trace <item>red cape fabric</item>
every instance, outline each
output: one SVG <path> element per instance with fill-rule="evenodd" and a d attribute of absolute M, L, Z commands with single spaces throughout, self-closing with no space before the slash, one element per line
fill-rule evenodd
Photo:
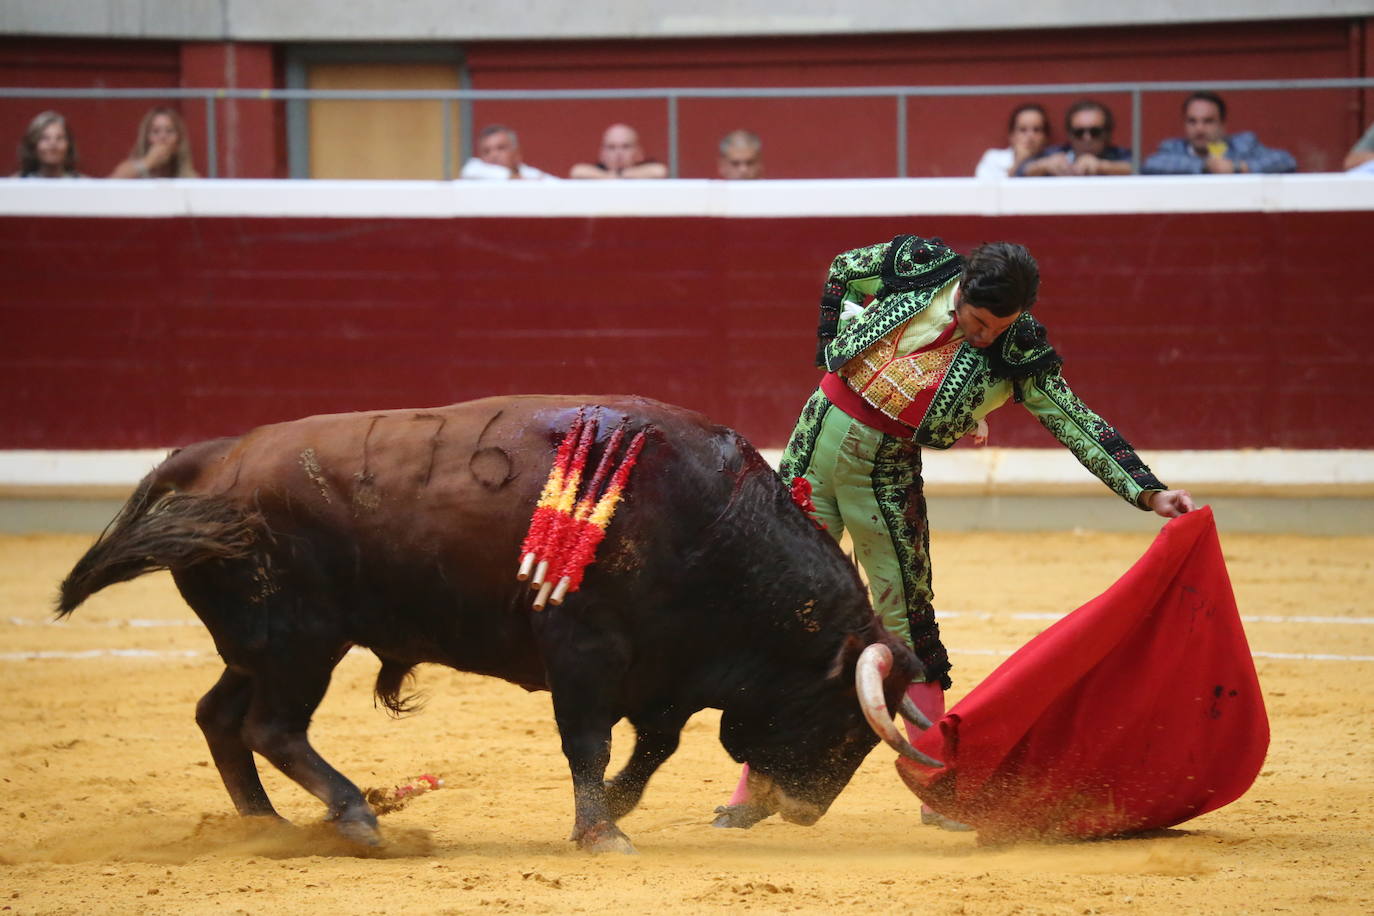
<path fill-rule="evenodd" d="M 915 742 L 917 748 L 946 763 L 945 769 L 933 769 L 903 758 L 896 764 L 902 780 L 933 809 L 978 828 L 982 843 L 1032 838 L 1094 838 L 1172 826 L 1233 801 L 1247 790 L 1260 770 L 1270 740 L 1267 716 L 1209 507 L 1170 520 L 1145 555 L 1106 593 L 1054 624 L 1014 654 Z"/>

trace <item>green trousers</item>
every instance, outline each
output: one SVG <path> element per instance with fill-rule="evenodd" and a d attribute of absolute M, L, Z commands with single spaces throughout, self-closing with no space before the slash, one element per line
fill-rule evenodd
<path fill-rule="evenodd" d="M 921 449 L 913 440 L 890 436 L 846 415 L 818 389 L 805 406 L 780 463 L 780 475 L 786 485 L 799 475 L 809 479 L 818 518 L 837 541 L 849 530 L 858 562 L 866 573 L 873 607 L 887 629 L 910 645 L 925 667 L 928 680 L 949 689 L 950 662 L 940 638 L 932 603 L 928 523 L 921 471 Z"/>

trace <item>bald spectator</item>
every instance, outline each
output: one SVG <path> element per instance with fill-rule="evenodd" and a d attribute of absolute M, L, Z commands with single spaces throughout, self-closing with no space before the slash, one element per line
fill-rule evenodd
<path fill-rule="evenodd" d="M 664 164 L 646 158 L 637 133 L 631 126 L 617 123 L 607 128 L 601 142 L 599 160 L 595 163 L 578 163 L 571 168 L 570 177 L 574 179 L 661 179 L 667 177 L 668 171 Z"/>
<path fill-rule="evenodd" d="M 753 132 L 738 128 L 726 134 L 719 142 L 718 170 L 720 178 L 729 180 L 742 179 L 758 179 L 762 177 L 763 169 L 761 150 L 761 139 Z"/>
<path fill-rule="evenodd" d="M 517 179 L 530 180 L 557 179 L 541 170 L 524 163 L 517 133 L 512 129 L 498 123 L 482 128 L 477 141 L 477 157 L 467 160 L 460 173 L 461 179 L 484 180 L 502 180 Z"/>
<path fill-rule="evenodd" d="M 1292 172 L 1296 170 L 1295 158 L 1285 150 L 1268 148 L 1261 144 L 1253 132 L 1228 134 L 1226 130 L 1226 104 L 1218 94 L 1199 90 L 1186 97 L 1183 106 L 1185 137 L 1167 139 L 1161 142 L 1158 150 L 1145 161 L 1141 170 L 1145 174 L 1223 174 Z"/>

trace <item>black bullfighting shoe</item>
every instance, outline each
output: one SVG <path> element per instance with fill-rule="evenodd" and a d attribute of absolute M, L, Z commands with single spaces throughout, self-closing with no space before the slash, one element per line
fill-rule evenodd
<path fill-rule="evenodd" d="M 716 817 L 712 825 L 713 827 L 747 829 L 771 815 L 770 811 L 760 806 L 747 803 L 719 806 L 715 808 Z"/>
<path fill-rule="evenodd" d="M 923 809 L 921 813 L 921 821 L 923 825 L 934 825 L 943 830 L 959 832 L 965 832 L 975 830 L 972 826 L 954 820 L 932 810 Z"/>

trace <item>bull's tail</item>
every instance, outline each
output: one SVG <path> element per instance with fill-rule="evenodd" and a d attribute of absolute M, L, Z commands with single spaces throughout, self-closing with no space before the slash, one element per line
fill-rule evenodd
<path fill-rule="evenodd" d="M 143 480 L 125 505 L 62 582 L 56 610 L 60 618 L 68 615 L 90 596 L 108 586 L 155 571 L 185 568 L 205 561 L 239 558 L 251 553 L 263 529 L 260 516 L 222 498 L 178 492 L 156 478 L 156 472 Z"/>

